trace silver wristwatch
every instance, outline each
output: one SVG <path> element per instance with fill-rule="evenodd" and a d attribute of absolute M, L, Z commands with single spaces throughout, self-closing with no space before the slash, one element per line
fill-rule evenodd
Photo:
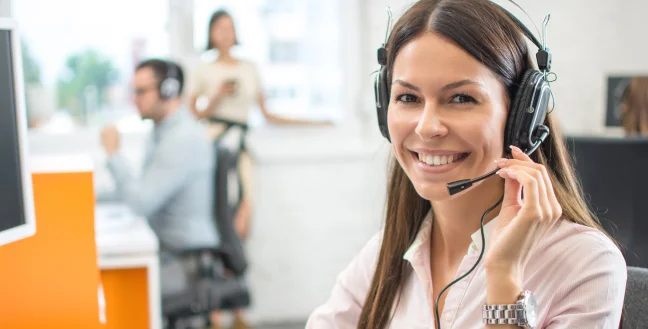
<path fill-rule="evenodd" d="M 538 319 L 537 314 L 537 304 L 536 300 L 530 291 L 524 291 L 519 296 L 516 304 L 490 305 L 483 305 L 483 322 L 486 324 L 512 324 L 523 328 L 530 329 L 536 328 Z"/>

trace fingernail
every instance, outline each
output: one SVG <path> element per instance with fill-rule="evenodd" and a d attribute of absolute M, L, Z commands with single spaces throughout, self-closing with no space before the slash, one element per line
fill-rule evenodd
<path fill-rule="evenodd" d="M 511 145 L 510 148 L 511 148 L 513 152 L 521 152 L 521 150 L 517 147 L 513 145 Z"/>
<path fill-rule="evenodd" d="M 504 158 L 500 158 L 502 159 L 498 159 L 494 161 L 495 163 L 499 165 L 500 164 L 502 164 L 506 162 L 508 160 Z"/>

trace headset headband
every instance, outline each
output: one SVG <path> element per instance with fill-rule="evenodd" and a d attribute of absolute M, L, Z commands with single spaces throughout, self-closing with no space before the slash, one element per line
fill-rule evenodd
<path fill-rule="evenodd" d="M 538 49 L 536 56 L 536 59 L 539 70 L 545 73 L 545 79 L 547 73 L 551 68 L 551 57 L 546 46 L 546 40 L 547 36 L 546 29 L 550 18 L 550 14 L 547 14 L 544 18 L 543 22 L 542 43 L 538 40 L 534 34 L 514 15 L 512 13 L 496 2 L 489 1 L 501 9 L 515 24 L 523 33 Z M 513 0 L 508 0 L 521 10 L 531 19 L 527 12 Z"/>
<path fill-rule="evenodd" d="M 170 61 L 166 61 L 167 69 L 166 77 L 164 78 L 168 78 L 177 79 L 177 70 L 175 65 L 171 62 Z"/>
<path fill-rule="evenodd" d="M 515 24 L 523 33 L 539 50 L 536 56 L 538 66 L 540 71 L 547 72 L 551 69 L 551 57 L 546 46 L 546 28 L 551 14 L 546 15 L 543 21 L 543 28 L 542 43 L 536 37 L 518 18 L 505 8 L 497 3 L 492 1 L 489 1 L 501 9 Z M 378 63 L 382 66 L 386 65 L 386 61 L 387 53 L 385 47 L 388 41 L 389 36 L 391 32 L 392 13 L 390 8 L 388 6 L 388 25 L 383 46 L 378 51 Z M 529 16 L 524 9 L 512 0 L 508 0 L 523 11 L 528 16 Z"/>

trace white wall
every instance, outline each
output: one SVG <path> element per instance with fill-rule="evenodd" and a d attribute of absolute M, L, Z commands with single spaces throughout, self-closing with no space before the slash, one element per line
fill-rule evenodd
<path fill-rule="evenodd" d="M 648 2 L 641 0 L 607 1 L 600 0 L 545 0 L 541 2 L 535 1 L 524 1 L 523 5 L 532 17 L 538 17 L 538 25 L 545 12 L 552 12 L 548 42 L 553 54 L 554 71 L 558 74 L 558 81 L 552 84 L 557 103 L 556 112 L 568 132 L 586 134 L 602 134 L 612 131 L 604 127 L 608 75 L 623 73 L 641 74 L 648 73 L 648 60 L 645 56 L 648 46 L 643 40 L 648 10 Z"/>
<path fill-rule="evenodd" d="M 315 307 L 327 299 L 338 275 L 373 234 L 379 231 L 382 224 L 386 181 L 386 161 L 389 148 L 381 143 L 369 145 L 362 142 L 357 131 L 324 128 L 320 129 L 304 128 L 277 130 L 266 128 L 251 133 L 249 147 L 255 160 L 254 199 L 253 206 L 254 214 L 250 238 L 247 247 L 250 263 L 249 277 L 254 299 L 250 315 L 255 322 L 277 322 L 289 320 L 303 321 Z"/>

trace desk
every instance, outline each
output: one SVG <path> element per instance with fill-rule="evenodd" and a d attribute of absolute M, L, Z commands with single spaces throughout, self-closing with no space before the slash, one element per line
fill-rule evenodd
<path fill-rule="evenodd" d="M 148 306 L 148 329 L 161 329 L 162 325 L 160 285 L 160 272 L 158 255 L 159 243 L 157 238 L 145 219 L 138 217 L 132 213 L 128 207 L 118 204 L 98 204 L 95 209 L 95 231 L 99 266 L 102 272 L 102 278 L 106 295 L 107 323 L 109 328 L 113 327 L 111 323 L 121 325 L 128 323 L 129 328 L 135 324 L 129 321 L 135 321 L 133 312 L 138 312 L 129 308 L 131 304 L 126 305 L 125 301 L 132 302 L 135 298 L 128 297 L 129 290 L 138 290 L 132 287 L 141 284 L 141 270 L 146 270 L 146 287 L 140 287 L 140 290 L 146 289 Z M 131 281 L 135 278 L 135 283 L 124 283 L 124 277 Z M 128 272 L 129 270 L 140 271 L 140 272 Z M 111 300 L 115 301 L 111 307 Z M 131 291 L 136 295 L 136 291 Z"/>

